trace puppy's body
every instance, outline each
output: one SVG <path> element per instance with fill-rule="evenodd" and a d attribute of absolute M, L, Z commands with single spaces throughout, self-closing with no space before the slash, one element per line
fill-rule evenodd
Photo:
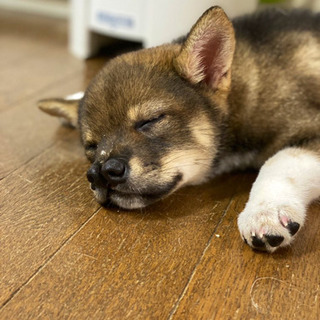
<path fill-rule="evenodd" d="M 199 20 L 184 41 L 127 54 L 116 58 L 107 64 L 92 82 L 81 101 L 79 111 L 79 125 L 87 156 L 93 164 L 88 172 L 88 178 L 98 201 L 103 203 L 108 200 L 122 207 L 131 209 L 145 206 L 166 196 L 182 186 L 201 183 L 213 176 L 234 169 L 263 166 L 251 193 L 246 209 L 239 217 L 239 229 L 244 240 L 254 247 L 274 251 L 277 247 L 289 244 L 298 230 L 303 224 L 308 203 L 320 195 L 320 81 L 320 17 L 306 12 L 284 13 L 276 10 L 237 19 L 231 23 L 220 8 L 215 7 L 208 10 Z M 40 103 L 43 110 L 74 121 L 77 117 L 77 101 L 47 100 Z"/>
<path fill-rule="evenodd" d="M 313 141 L 319 139 L 320 125 L 320 92 L 319 88 L 320 80 L 320 17 L 307 12 L 300 12 L 284 13 L 280 11 L 268 11 L 256 15 L 234 20 L 237 44 L 232 69 L 232 81 L 231 92 L 228 99 L 230 109 L 229 126 L 233 140 L 231 144 L 231 151 L 236 150 L 237 146 L 246 150 L 252 150 L 258 152 L 254 162 L 254 166 L 259 167 L 271 156 L 277 151 L 285 147 L 307 145 Z"/>

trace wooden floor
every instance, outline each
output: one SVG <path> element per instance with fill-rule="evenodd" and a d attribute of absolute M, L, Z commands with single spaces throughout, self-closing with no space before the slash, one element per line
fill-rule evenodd
<path fill-rule="evenodd" d="M 255 177 L 254 173 L 242 173 L 221 177 L 203 186 L 186 188 L 165 200 L 139 212 L 110 211 L 100 207 L 94 200 L 85 177 L 88 164 L 83 154 L 77 132 L 60 126 L 58 121 L 39 112 L 36 107 L 36 100 L 46 97 L 66 95 L 83 89 L 102 63 L 102 58 L 82 62 L 72 57 L 67 50 L 67 28 L 63 22 L 0 12 L 0 236 L 0 319 L 262 319 L 320 319 L 320 232 L 319 203 L 310 208 L 307 222 L 294 246 L 271 255 L 254 252 L 241 242 L 236 225 L 237 214 L 243 209 L 251 185 Z M 110 52 L 115 53 L 118 48 L 110 48 Z"/>

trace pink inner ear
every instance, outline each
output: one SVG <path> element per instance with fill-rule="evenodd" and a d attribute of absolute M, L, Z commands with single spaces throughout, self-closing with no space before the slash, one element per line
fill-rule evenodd
<path fill-rule="evenodd" d="M 224 45 L 223 41 L 222 36 L 214 35 L 210 34 L 206 34 L 196 45 L 193 52 L 196 52 L 197 59 L 199 59 L 199 66 L 202 70 L 204 76 L 204 80 L 207 85 L 212 86 L 216 86 L 224 74 L 226 65 L 224 59 L 228 59 L 224 55 Z"/>

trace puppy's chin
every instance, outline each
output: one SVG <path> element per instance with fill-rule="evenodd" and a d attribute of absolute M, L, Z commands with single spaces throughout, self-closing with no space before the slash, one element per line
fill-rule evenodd
<path fill-rule="evenodd" d="M 180 181 L 181 183 L 182 178 L 181 174 L 177 174 L 172 181 L 160 187 L 154 188 L 151 187 L 143 192 L 136 193 L 130 192 L 126 189 L 122 190 L 117 190 L 110 188 L 96 188 L 92 189 L 94 193 L 95 197 L 98 202 L 104 206 L 110 206 L 114 205 L 121 208 L 130 210 L 135 209 L 140 209 L 145 207 L 157 201 L 166 197 L 176 190 L 181 186 Z"/>
<path fill-rule="evenodd" d="M 109 198 L 112 203 L 120 207 L 120 208 L 132 210 L 135 209 L 140 209 L 145 207 L 151 203 L 151 202 L 143 198 L 143 196 L 131 194 L 127 194 L 123 195 L 118 193 L 112 193 Z M 153 201 L 152 202 L 156 201 L 156 199 Z"/>
<path fill-rule="evenodd" d="M 91 187 L 91 189 L 93 192 L 97 202 L 101 204 L 102 205 L 107 202 L 108 196 L 108 190 L 103 188 L 95 188 L 94 191 Z"/>
<path fill-rule="evenodd" d="M 133 194 L 122 194 L 118 192 L 115 192 L 111 190 L 103 189 L 97 189 L 93 191 L 97 202 L 106 207 L 115 206 L 125 209 L 131 210 L 136 209 L 140 209 L 145 207 L 153 202 L 154 202 L 158 199 L 153 199 L 153 200 L 142 197 L 144 196 Z"/>

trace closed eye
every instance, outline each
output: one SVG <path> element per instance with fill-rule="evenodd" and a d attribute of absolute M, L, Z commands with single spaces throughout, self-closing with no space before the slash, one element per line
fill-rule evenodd
<path fill-rule="evenodd" d="M 135 129 L 141 131 L 150 129 L 153 125 L 161 121 L 165 116 L 165 114 L 161 114 L 160 116 L 147 120 L 143 120 L 139 121 L 135 124 Z"/>

